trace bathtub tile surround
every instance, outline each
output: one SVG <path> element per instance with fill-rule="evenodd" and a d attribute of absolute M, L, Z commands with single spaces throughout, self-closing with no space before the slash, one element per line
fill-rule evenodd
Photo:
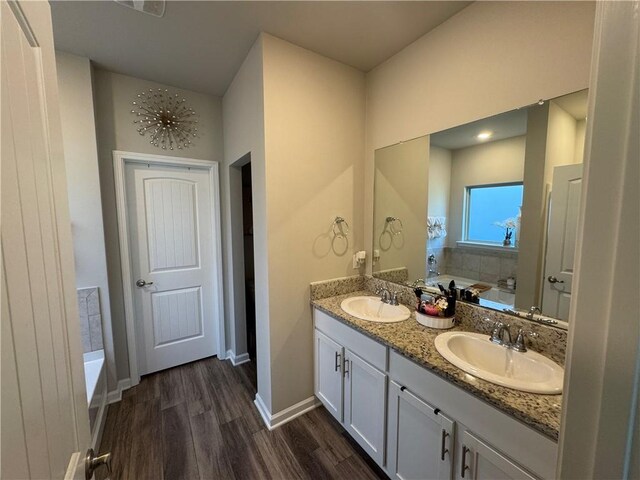
<path fill-rule="evenodd" d="M 518 251 L 500 250 L 478 247 L 469 247 L 459 246 L 454 248 L 450 247 L 444 247 L 444 255 L 434 252 L 438 261 L 438 268 L 441 273 L 453 276 L 458 276 L 485 282 L 496 284 L 498 280 L 516 276 Z"/>
<path fill-rule="evenodd" d="M 103 349 L 102 317 L 100 305 L 99 288 L 96 287 L 77 289 L 77 297 L 83 349 L 84 353 L 95 351 Z"/>

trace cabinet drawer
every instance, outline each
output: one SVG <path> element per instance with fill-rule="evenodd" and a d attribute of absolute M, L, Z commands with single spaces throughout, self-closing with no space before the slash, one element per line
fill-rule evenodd
<path fill-rule="evenodd" d="M 350 327 L 321 311 L 314 309 L 314 327 L 338 343 L 346 347 L 357 355 L 371 364 L 381 371 L 386 371 L 388 362 L 388 348 Z"/>

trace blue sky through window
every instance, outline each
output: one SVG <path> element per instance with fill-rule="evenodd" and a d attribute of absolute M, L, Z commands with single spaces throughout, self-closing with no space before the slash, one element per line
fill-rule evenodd
<path fill-rule="evenodd" d="M 502 243 L 505 236 L 505 230 L 495 225 L 495 222 L 501 222 L 510 218 L 515 218 L 519 212 L 519 208 L 522 204 L 523 188 L 522 184 L 516 185 L 505 185 L 474 187 L 468 187 L 468 227 L 466 240 L 479 242 Z M 512 239 L 513 243 L 515 239 L 515 232 Z"/>

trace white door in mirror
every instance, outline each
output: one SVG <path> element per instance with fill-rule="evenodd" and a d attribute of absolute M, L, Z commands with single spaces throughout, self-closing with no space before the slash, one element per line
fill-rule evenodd
<path fill-rule="evenodd" d="M 341 308 L 347 313 L 357 318 L 369 321 L 385 323 L 399 322 L 407 319 L 411 316 L 408 308 L 402 305 L 392 305 L 382 302 L 378 297 L 372 296 L 360 296 L 345 299 L 341 304 Z"/>
<path fill-rule="evenodd" d="M 562 320 L 568 320 L 574 267 L 574 259 L 582 185 L 583 164 L 575 164 L 555 167 L 553 175 L 553 190 L 551 194 L 547 247 L 543 291 L 542 311 L 545 315 L 549 315 Z"/>
<path fill-rule="evenodd" d="M 455 331 L 441 334 L 435 339 L 435 347 L 441 355 L 454 365 L 472 375 L 493 383 L 525 392 L 547 394 L 558 394 L 562 392 L 564 370 L 561 366 L 541 354 L 529 350 L 523 353 L 490 342 L 487 334 Z"/>

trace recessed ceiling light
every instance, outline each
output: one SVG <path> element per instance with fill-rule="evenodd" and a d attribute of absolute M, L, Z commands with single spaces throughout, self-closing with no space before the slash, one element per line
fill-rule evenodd
<path fill-rule="evenodd" d="M 481 140 L 485 140 L 489 138 L 493 135 L 493 132 L 489 131 L 483 131 L 477 135 L 477 139 Z"/>

